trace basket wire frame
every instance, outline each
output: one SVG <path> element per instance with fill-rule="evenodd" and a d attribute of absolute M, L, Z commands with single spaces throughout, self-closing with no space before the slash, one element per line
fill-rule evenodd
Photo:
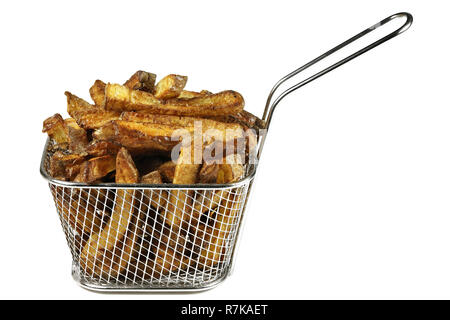
<path fill-rule="evenodd" d="M 186 189 L 113 189 L 70 187 L 49 183 L 50 188 L 67 242 L 73 258 L 73 275 L 83 285 L 95 288 L 116 289 L 193 289 L 206 288 L 213 285 L 227 276 L 248 189 L 249 183 L 233 188 L 200 190 Z M 173 213 L 170 208 L 183 208 L 182 224 L 178 227 L 167 222 L 167 215 Z M 96 244 L 103 242 L 113 242 L 112 248 L 101 249 L 95 248 Z M 98 235 L 95 241 L 90 240 L 91 235 Z M 106 225 L 111 226 L 105 235 Z"/>

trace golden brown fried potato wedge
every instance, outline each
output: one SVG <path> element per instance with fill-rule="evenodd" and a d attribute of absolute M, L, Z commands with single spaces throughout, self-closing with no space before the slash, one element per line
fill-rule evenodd
<path fill-rule="evenodd" d="M 180 94 L 176 97 L 179 99 L 188 99 L 205 96 L 212 93 L 208 92 L 210 91 L 202 90 L 201 92 L 197 92 L 185 90 L 181 90 Z"/>
<path fill-rule="evenodd" d="M 192 203 L 192 191 L 182 190 L 178 191 L 174 190 L 170 191 L 169 200 L 164 218 L 165 223 L 169 226 L 176 232 L 178 231 L 180 227 L 185 227 L 183 224 L 191 219 L 191 210 L 190 210 Z M 195 164 L 195 152 L 196 146 L 193 144 L 182 147 L 180 153 L 175 170 L 173 184 L 195 184 L 197 180 L 197 177 L 201 164 Z"/>
<path fill-rule="evenodd" d="M 133 74 L 124 84 L 124 86 L 128 87 L 129 89 L 136 90 L 140 90 L 148 92 L 153 92 L 155 84 L 156 78 L 156 74 L 155 74 L 148 72 L 142 71 L 140 70 Z"/>
<path fill-rule="evenodd" d="M 98 140 L 104 140 L 117 143 L 127 148 L 130 152 L 137 153 L 141 151 L 162 151 L 167 152 L 171 151 L 174 146 L 179 143 L 179 140 L 172 141 L 171 137 L 173 136 L 180 127 L 158 124 L 142 123 L 138 123 L 130 121 L 115 120 L 97 130 L 93 133 L 93 137 Z"/>
<path fill-rule="evenodd" d="M 243 161 L 241 157 L 237 154 L 231 154 L 224 159 L 224 163 L 220 164 L 219 169 L 217 174 L 217 178 L 216 182 L 220 184 L 225 183 L 230 183 L 238 181 L 243 177 L 245 173 L 245 169 L 243 165 Z"/>
<path fill-rule="evenodd" d="M 180 127 L 186 127 L 193 128 L 197 124 L 202 126 L 202 130 L 204 131 L 212 129 L 224 131 L 227 130 L 233 131 L 231 130 L 243 130 L 242 126 L 236 123 L 226 123 L 213 120 L 196 117 L 181 116 L 167 115 L 153 114 L 144 112 L 123 112 L 121 115 L 121 119 L 126 121 L 130 121 L 142 123 L 146 123 L 161 124 Z"/>
<path fill-rule="evenodd" d="M 95 106 L 90 104 L 84 100 L 66 91 L 65 93 L 67 97 L 67 110 L 70 116 L 75 119 L 75 120 L 79 126 L 85 129 L 96 129 L 108 123 L 109 121 L 117 119 L 120 117 L 120 112 L 109 111 L 105 111 L 103 107 Z"/>
<path fill-rule="evenodd" d="M 161 99 L 165 99 L 174 98 L 178 97 L 185 86 L 187 81 L 187 77 L 185 76 L 170 74 L 165 77 L 159 81 L 155 88 L 155 92 L 154 94 L 156 98 Z"/>
<path fill-rule="evenodd" d="M 163 180 L 163 182 L 169 183 L 173 183 L 175 172 L 176 167 L 176 163 L 171 160 L 164 163 L 160 166 L 157 169 L 159 173 L 160 173 Z"/>
<path fill-rule="evenodd" d="M 71 227 L 75 234 L 77 245 L 76 243 L 75 250 L 81 250 L 87 237 L 92 233 L 98 232 L 102 226 L 107 220 L 108 214 L 99 210 L 95 210 L 95 198 L 92 194 L 82 193 L 59 186 L 53 186 L 52 191 L 58 211 L 62 219 Z"/>
<path fill-rule="evenodd" d="M 86 129 L 97 129 L 107 124 L 113 120 L 119 120 L 121 112 L 112 111 L 108 111 L 100 110 L 101 111 L 89 112 L 81 112 L 75 114 L 77 123 L 83 128 Z"/>
<path fill-rule="evenodd" d="M 85 155 L 75 154 L 66 154 L 60 151 L 56 151 L 51 157 L 49 163 L 49 172 L 52 177 L 57 179 L 64 180 L 73 180 L 80 170 L 81 166 L 85 159 Z"/>
<path fill-rule="evenodd" d="M 69 150 L 74 153 L 81 153 L 85 152 L 85 149 L 88 143 L 88 138 L 86 130 L 80 127 L 73 118 L 69 118 L 64 120 L 65 122 L 69 139 Z"/>
<path fill-rule="evenodd" d="M 232 154 L 223 159 L 222 164 L 212 163 L 204 163 L 198 175 L 198 183 L 213 183 L 224 184 L 239 181 L 245 175 L 245 169 L 242 163 L 240 156 L 236 154 Z M 198 192 L 193 203 L 193 217 L 198 218 L 203 214 L 210 212 L 218 206 L 222 198 L 228 194 L 223 191 L 207 191 Z"/>
<path fill-rule="evenodd" d="M 163 183 L 161 175 L 159 172 L 160 171 L 153 171 L 141 177 L 141 183 L 148 184 L 161 184 Z"/>
<path fill-rule="evenodd" d="M 126 149 L 122 147 L 118 153 L 116 159 L 116 183 L 137 183 L 139 180 L 139 175 L 138 171 L 130 154 Z"/>
<path fill-rule="evenodd" d="M 238 226 L 240 196 L 230 191 L 226 190 L 221 192 L 219 201 L 221 206 L 216 205 L 215 209 L 209 213 L 208 223 L 201 221 L 196 225 L 191 225 L 190 231 L 192 241 L 194 244 L 193 251 L 200 254 L 196 258 L 192 260 L 192 266 L 197 269 L 214 266 L 224 261 L 225 253 L 229 248 L 230 244 L 228 240 L 230 233 Z"/>
<path fill-rule="evenodd" d="M 69 141 L 66 125 L 61 115 L 57 113 L 43 121 L 43 128 L 42 132 L 47 133 L 50 138 L 58 145 L 62 148 L 67 148 Z"/>
<path fill-rule="evenodd" d="M 105 91 L 106 97 L 105 110 L 126 111 L 132 111 L 145 110 L 151 113 L 172 115 L 189 116 L 209 116 L 234 114 L 242 111 L 244 104 L 244 100 L 240 94 L 232 90 L 190 99 L 179 99 L 175 98 L 164 100 L 158 99 L 150 93 L 136 90 L 131 90 L 127 87 L 116 84 L 111 84 L 107 83 Z"/>
<path fill-rule="evenodd" d="M 78 182 L 87 183 L 92 183 L 99 179 L 103 178 L 109 173 L 116 169 L 116 164 L 115 157 L 111 155 L 105 155 L 107 156 L 96 157 L 88 160 L 82 163 L 79 174 L 76 177 L 74 181 Z"/>
<path fill-rule="evenodd" d="M 220 116 L 214 116 L 208 117 L 206 118 L 222 122 L 231 123 L 238 123 L 247 128 L 258 129 L 263 129 L 264 127 L 264 122 L 260 119 L 248 111 L 243 110 L 240 112 L 232 115 Z"/>
<path fill-rule="evenodd" d="M 119 151 L 121 147 L 120 145 L 112 142 L 106 141 L 92 141 L 92 142 L 88 144 L 85 150 L 89 155 L 95 157 L 99 157 L 109 155 L 116 155 Z"/>
<path fill-rule="evenodd" d="M 87 273 L 99 276 L 106 275 L 117 277 L 127 266 L 133 255 L 132 251 L 136 250 L 135 246 L 142 231 L 141 226 L 138 226 L 139 220 L 134 212 L 135 190 L 118 189 L 114 209 L 108 222 L 103 230 L 98 233 L 92 234 L 82 251 L 80 258 L 80 263 Z M 126 148 L 121 148 L 116 158 L 116 183 L 120 183 L 133 184 L 139 182 L 139 175 L 132 159 Z"/>
<path fill-rule="evenodd" d="M 89 90 L 90 94 L 91 97 L 97 107 L 99 107 L 104 108 L 105 98 L 105 91 L 106 83 L 100 80 L 96 80 Z"/>
<path fill-rule="evenodd" d="M 199 172 L 198 177 L 198 183 L 216 183 L 217 181 L 218 173 L 221 165 L 214 162 L 212 163 L 208 163 L 204 162 Z"/>
<path fill-rule="evenodd" d="M 67 111 L 70 116 L 75 119 L 76 119 L 76 113 L 81 112 L 93 112 L 101 110 L 102 109 L 98 107 L 93 105 L 73 94 L 67 91 L 66 90 L 65 94 L 67 98 Z"/>
<path fill-rule="evenodd" d="M 144 195 L 143 199 L 145 202 L 149 202 L 152 207 L 157 211 L 160 209 L 165 207 L 168 199 L 168 194 L 166 190 L 144 190 Z M 163 183 L 161 175 L 158 171 L 153 171 L 141 177 L 141 183 L 146 184 L 161 184 Z"/>
<path fill-rule="evenodd" d="M 166 245 L 162 244 L 156 250 L 155 259 L 145 259 L 138 263 L 137 272 L 138 277 L 146 280 L 151 279 L 161 279 L 162 276 L 166 276 L 172 273 L 179 272 L 180 269 L 184 270 L 188 267 L 189 259 L 185 256 L 174 250 Z"/>

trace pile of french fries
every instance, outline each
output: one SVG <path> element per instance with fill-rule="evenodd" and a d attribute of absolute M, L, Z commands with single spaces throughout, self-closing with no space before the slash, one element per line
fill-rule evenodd
<path fill-rule="evenodd" d="M 256 147 L 259 129 L 263 129 L 263 122 L 251 113 L 244 111 L 244 100 L 240 94 L 231 90 L 215 93 L 204 90 L 199 92 L 184 90 L 188 77 L 171 74 L 156 82 L 156 74 L 138 70 L 122 85 L 96 80 L 89 90 L 93 103 L 88 102 L 66 91 L 69 118 L 65 119 L 58 113 L 44 121 L 43 131 L 50 137 L 48 172 L 54 179 L 97 185 L 104 183 L 131 184 L 178 184 L 183 185 L 232 183 L 244 178 L 247 164 Z M 238 213 L 239 196 L 228 191 L 206 191 L 196 192 L 179 189 L 118 189 L 114 193 L 100 187 L 87 189 L 80 188 L 68 192 L 64 187 L 55 187 L 56 193 L 62 193 L 55 201 L 61 214 L 77 235 L 80 265 L 87 275 L 112 278 L 155 278 L 182 270 L 216 265 L 223 260 L 224 242 Z M 200 144 L 194 136 L 200 132 Z M 212 158 L 204 157 L 208 151 Z"/>

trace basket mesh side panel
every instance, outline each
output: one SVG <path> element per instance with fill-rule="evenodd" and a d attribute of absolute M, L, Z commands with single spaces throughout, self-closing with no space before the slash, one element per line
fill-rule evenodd
<path fill-rule="evenodd" d="M 111 189 L 62 187 L 50 183 L 50 187 L 66 238 L 73 257 L 73 273 L 82 283 L 96 287 L 137 289 L 142 288 L 199 288 L 207 286 L 224 277 L 228 271 L 248 188 L 247 184 L 236 188 L 199 190 L 185 189 Z"/>

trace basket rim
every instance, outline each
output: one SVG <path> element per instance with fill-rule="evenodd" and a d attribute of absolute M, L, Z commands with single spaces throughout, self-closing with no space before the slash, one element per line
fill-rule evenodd
<path fill-rule="evenodd" d="M 248 174 L 243 178 L 236 182 L 223 184 L 189 184 L 185 185 L 179 184 L 171 184 L 167 183 L 163 184 L 128 184 L 106 183 L 89 184 L 70 181 L 67 181 L 56 179 L 50 176 L 45 168 L 45 162 L 48 151 L 48 146 L 50 142 L 50 138 L 47 138 L 41 158 L 40 171 L 41 176 L 51 184 L 64 187 L 83 188 L 92 189 L 96 188 L 109 189 L 178 189 L 206 190 L 215 189 L 227 189 L 239 187 L 246 185 L 254 178 L 256 172 L 257 164 L 252 165 Z"/>

